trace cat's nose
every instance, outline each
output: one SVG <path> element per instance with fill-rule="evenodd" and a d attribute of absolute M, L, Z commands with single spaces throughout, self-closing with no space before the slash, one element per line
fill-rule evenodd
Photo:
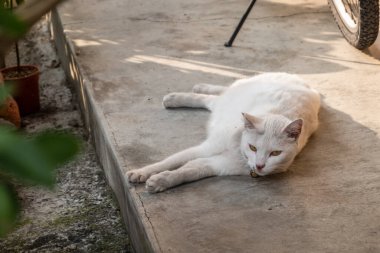
<path fill-rule="evenodd" d="M 256 168 L 259 172 L 260 171 L 265 167 L 265 164 L 256 164 Z"/>

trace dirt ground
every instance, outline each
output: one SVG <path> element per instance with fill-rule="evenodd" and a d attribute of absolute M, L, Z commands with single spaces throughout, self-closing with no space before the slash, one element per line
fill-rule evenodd
<path fill-rule="evenodd" d="M 24 130 L 29 133 L 50 129 L 66 130 L 75 134 L 84 141 L 84 148 L 76 160 L 58 170 L 57 177 L 57 185 L 53 191 L 31 186 L 20 186 L 19 190 L 22 207 L 22 217 L 16 229 L 4 239 L 0 239 L 0 252 L 132 252 L 116 200 L 106 182 L 104 174 L 98 163 L 94 149 L 85 132 L 73 89 L 68 84 L 50 38 L 46 21 L 42 21 L 35 26 L 24 40 L 20 42 L 22 64 L 34 64 L 39 66 L 41 71 L 40 82 L 41 111 L 35 114 L 23 118 L 22 123 Z M 10 53 L 6 60 L 7 67 L 15 63 L 14 54 Z"/>

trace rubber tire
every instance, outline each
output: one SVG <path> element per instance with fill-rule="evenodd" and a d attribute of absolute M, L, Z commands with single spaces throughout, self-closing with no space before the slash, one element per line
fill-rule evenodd
<path fill-rule="evenodd" d="M 336 8 L 333 0 L 328 0 L 329 5 L 332 12 L 335 20 L 337 24 L 343 35 L 349 43 L 358 49 L 363 49 L 367 48 L 372 45 L 375 41 L 377 37 L 379 29 L 379 0 L 359 0 L 359 16 L 357 29 L 354 33 L 348 29 L 342 20 Z"/>

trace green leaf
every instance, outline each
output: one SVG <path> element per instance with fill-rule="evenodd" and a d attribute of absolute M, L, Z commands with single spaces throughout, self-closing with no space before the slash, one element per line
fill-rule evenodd
<path fill-rule="evenodd" d="M 7 97 L 13 93 L 13 87 L 14 86 L 10 85 L 7 81 L 4 85 L 0 84 L 0 107 L 4 103 Z"/>
<path fill-rule="evenodd" d="M 0 181 L 0 237 L 2 237 L 6 235 L 15 225 L 15 223 L 19 213 L 19 206 L 17 200 L 16 193 L 13 189 L 13 188 L 8 185 L 7 185 Z"/>
<path fill-rule="evenodd" d="M 45 132 L 34 137 L 33 143 L 39 148 L 41 153 L 43 153 L 46 158 L 53 167 L 63 164 L 71 159 L 79 152 L 80 146 L 78 139 L 71 135 L 63 133 L 53 132 Z"/>
<path fill-rule="evenodd" d="M 26 179 L 43 185 L 52 186 L 55 180 L 49 164 L 37 148 L 26 138 L 15 132 L 1 126 L 0 131 L 0 169 L 23 179 Z"/>
<path fill-rule="evenodd" d="M 2 7 L 0 7 L 0 30 L 2 30 L 12 36 L 20 36 L 26 32 L 27 31 L 27 27 L 24 22 L 21 21 L 18 17 L 8 10 L 7 10 Z"/>
<path fill-rule="evenodd" d="M 55 181 L 55 170 L 58 166 L 72 158 L 79 151 L 79 144 L 74 137 L 66 134 L 50 133 L 41 134 L 37 136 L 29 138 L 9 129 L 4 127 L 0 127 L 0 169 L 17 177 L 29 181 L 50 187 L 54 185 Z"/>

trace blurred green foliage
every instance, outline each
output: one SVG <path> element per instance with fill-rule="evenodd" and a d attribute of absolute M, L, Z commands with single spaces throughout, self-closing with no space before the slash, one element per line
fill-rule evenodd
<path fill-rule="evenodd" d="M 51 187 L 55 184 L 55 176 L 54 171 L 57 167 L 73 157 L 78 152 L 79 146 L 78 141 L 72 136 L 64 133 L 50 132 L 41 133 L 28 137 L 8 127 L 0 126 L 0 170 L 8 174 L 28 182 L 35 183 Z"/>
<path fill-rule="evenodd" d="M 25 33 L 27 29 L 26 28 L 25 24 L 18 18 L 11 13 L 8 9 L 4 8 L 0 8 L 0 29 L 9 34 L 12 36 L 20 36 L 20 35 Z"/>
<path fill-rule="evenodd" d="M 80 151 L 80 143 L 77 138 L 69 134 L 50 131 L 28 136 L 8 127 L 0 126 L 0 236 L 4 236 L 13 226 L 17 219 L 19 210 L 17 200 L 16 193 L 13 189 L 12 185 L 15 181 L 30 184 L 37 184 L 52 188 L 55 183 L 55 169 L 72 159 Z"/>
<path fill-rule="evenodd" d="M 19 211 L 19 205 L 17 199 L 17 194 L 14 189 L 13 186 L 8 183 L 4 181 L 0 180 L 0 216 L 0 237 L 3 236 L 12 229 L 17 219 Z"/>
<path fill-rule="evenodd" d="M 23 34 L 27 31 L 27 27 L 26 26 L 17 16 L 13 15 L 11 11 L 10 10 L 14 7 L 11 1 L 12 0 L 0 0 L 0 29 L 9 34 L 12 36 L 19 36 Z M 18 0 L 17 2 L 16 0 L 16 5 L 22 4 L 25 1 Z"/>
<path fill-rule="evenodd" d="M 27 135 L 22 133 L 16 129 L 0 125 L 0 237 L 6 235 L 14 226 L 19 216 L 20 210 L 17 198 L 17 193 L 13 185 L 15 182 L 46 186 L 52 188 L 55 183 L 55 171 L 58 167 L 71 160 L 80 150 L 80 141 L 72 135 L 66 133 L 50 131 L 33 135 Z M 25 33 L 28 29 L 29 24 L 24 23 L 20 17 L 15 15 L 10 11 L 13 7 L 11 0 L 0 0 L 0 32 L 7 34 L 10 37 L 19 37 Z M 11 87 L 0 83 L 0 107 L 9 95 L 11 91 Z M 16 5 L 22 4 L 23 0 L 15 0 Z M 36 6 L 44 3 L 34 1 Z M 42 10 L 38 17 L 43 15 Z M 50 7 L 51 3 L 45 3 Z M 34 4 L 30 4 L 32 9 Z M 0 43 L 2 39 L 0 36 Z"/>

